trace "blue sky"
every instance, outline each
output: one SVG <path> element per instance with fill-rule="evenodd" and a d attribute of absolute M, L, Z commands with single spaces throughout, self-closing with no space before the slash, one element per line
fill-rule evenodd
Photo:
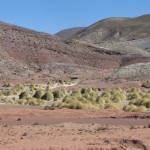
<path fill-rule="evenodd" d="M 145 14 L 150 14 L 150 0 L 0 0 L 1 9 L 0 10 L 0 21 L 8 22 L 9 23 L 14 24 L 39 31 L 46 32 L 53 34 L 63 29 L 74 27 L 87 26 L 102 19 L 112 17 L 132 17 L 139 16 Z"/>

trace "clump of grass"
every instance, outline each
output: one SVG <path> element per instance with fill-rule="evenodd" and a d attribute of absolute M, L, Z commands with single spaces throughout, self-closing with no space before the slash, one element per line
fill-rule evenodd
<path fill-rule="evenodd" d="M 148 109 L 144 106 L 139 106 L 136 110 L 136 112 L 146 112 L 147 110 Z"/>
<path fill-rule="evenodd" d="M 102 93 L 102 97 L 105 97 L 111 99 L 112 96 L 110 92 L 108 91 L 106 91 Z"/>
<path fill-rule="evenodd" d="M 71 94 L 71 96 L 75 96 L 78 97 L 76 96 L 81 97 L 81 93 L 80 89 L 75 89 L 77 90 L 73 90 Z"/>
<path fill-rule="evenodd" d="M 125 111 L 130 112 L 136 112 L 137 108 L 137 106 L 132 104 L 125 106 L 124 109 Z"/>
<path fill-rule="evenodd" d="M 27 91 L 25 91 L 21 93 L 20 92 L 19 99 L 25 99 L 29 97 L 29 95 Z"/>
<path fill-rule="evenodd" d="M 50 100 L 54 100 L 54 97 L 51 91 L 47 91 L 42 97 L 42 99 L 50 101 Z"/>
<path fill-rule="evenodd" d="M 118 106 L 112 103 L 107 103 L 109 104 L 105 104 L 105 109 L 113 109 L 117 110 L 120 109 Z"/>
<path fill-rule="evenodd" d="M 137 99 L 141 99 L 141 97 L 138 92 L 134 92 L 134 93 L 127 94 L 129 95 L 127 96 L 128 100 Z"/>
<path fill-rule="evenodd" d="M 54 99 L 56 100 L 60 98 L 63 98 L 64 97 L 64 93 L 60 90 L 57 90 L 53 92 Z"/>
<path fill-rule="evenodd" d="M 146 99 L 146 100 L 141 102 L 141 105 L 143 105 L 147 108 L 149 109 L 150 107 L 150 99 Z"/>
<path fill-rule="evenodd" d="M 33 96 L 34 98 L 41 99 L 44 94 L 44 91 L 40 90 L 37 90 Z"/>

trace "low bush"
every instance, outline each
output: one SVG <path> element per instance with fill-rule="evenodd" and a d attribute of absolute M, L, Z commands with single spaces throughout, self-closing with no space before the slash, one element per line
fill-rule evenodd
<path fill-rule="evenodd" d="M 41 99 L 44 94 L 45 93 L 41 90 L 37 90 L 33 96 L 34 98 Z"/>
<path fill-rule="evenodd" d="M 123 109 L 128 112 L 136 112 L 137 108 L 137 106 L 132 104 L 125 106 Z"/>
<path fill-rule="evenodd" d="M 147 110 L 148 109 L 144 106 L 139 106 L 136 110 L 136 112 L 146 112 Z"/>
<path fill-rule="evenodd" d="M 104 91 L 106 92 L 103 92 L 101 96 L 104 97 L 105 97 L 109 99 L 111 99 L 112 96 L 109 91 Z"/>
<path fill-rule="evenodd" d="M 22 92 L 19 96 L 19 99 L 25 99 L 29 97 L 29 95 L 27 91 Z"/>
<path fill-rule="evenodd" d="M 64 98 L 62 97 L 64 97 L 64 93 L 60 90 L 57 90 L 53 92 L 54 99 Z"/>
<path fill-rule="evenodd" d="M 42 99 L 50 101 L 50 100 L 54 100 L 54 97 L 51 91 L 47 91 L 42 97 Z"/>
<path fill-rule="evenodd" d="M 114 110 L 120 109 L 116 104 L 110 103 L 111 104 L 107 103 L 109 104 L 105 104 L 105 109 L 116 109 Z"/>

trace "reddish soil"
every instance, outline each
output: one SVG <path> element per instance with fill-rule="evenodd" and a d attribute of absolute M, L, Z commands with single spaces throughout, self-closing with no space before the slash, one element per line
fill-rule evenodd
<path fill-rule="evenodd" d="M 63 150 L 61 149 L 70 150 L 82 150 L 86 149 L 111 150 L 150 150 L 150 144 L 149 142 L 150 138 L 150 128 L 147 127 L 150 122 L 150 112 L 144 113 L 127 113 L 122 111 L 110 110 L 70 110 L 66 109 L 60 110 L 43 110 L 36 107 L 26 108 L 28 107 L 8 106 L 4 105 L 0 110 L 0 145 L 1 149 L 10 150 L 8 149 L 23 150 Z"/>

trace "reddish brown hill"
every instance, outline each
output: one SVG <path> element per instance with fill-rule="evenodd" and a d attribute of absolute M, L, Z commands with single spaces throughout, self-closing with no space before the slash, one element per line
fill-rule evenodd
<path fill-rule="evenodd" d="M 2 22 L 0 22 L 0 79 L 9 78 L 15 78 L 19 76 L 24 77 L 38 77 L 45 76 L 45 74 L 49 76 L 56 76 L 56 73 L 59 77 L 65 74 L 69 75 L 72 74 L 76 76 L 76 74 L 80 74 L 80 75 L 84 74 L 85 70 L 92 74 L 93 70 L 100 69 L 109 69 L 118 68 L 121 63 L 122 53 L 117 53 L 113 51 L 110 52 L 104 49 L 94 47 L 87 44 L 82 43 L 72 40 L 65 40 L 60 38 L 56 36 L 31 30 L 13 25 Z"/>
<path fill-rule="evenodd" d="M 9 78 L 15 76 L 15 78 L 19 76 L 24 77 L 29 77 L 31 76 L 35 78 L 41 76 L 50 75 L 56 76 L 56 73 L 60 77 L 65 74 L 70 75 L 76 76 L 77 74 L 80 76 L 85 76 L 85 72 L 91 75 L 95 69 L 98 76 L 100 69 L 112 69 L 119 68 L 121 64 L 126 65 L 126 58 L 136 60 L 136 62 L 141 62 L 143 57 L 139 55 L 128 55 L 130 54 L 105 49 L 90 45 L 86 43 L 74 40 L 70 40 L 62 39 L 56 36 L 31 30 L 6 23 L 0 22 L 0 79 Z M 132 63 L 132 61 L 129 62 Z"/>
<path fill-rule="evenodd" d="M 17 26 L 11 25 L 1 22 L 0 25 L 1 30 L 0 33 L 0 45 L 1 49 L 0 50 L 2 55 L 9 57 L 29 65 L 36 64 L 59 63 L 65 63 L 83 65 L 99 68 L 111 68 L 118 67 L 119 65 L 119 60 L 117 54 L 112 52 L 113 53 L 108 53 L 105 50 L 93 47 L 73 41 L 65 40 L 63 40 L 56 36 L 44 33 L 42 33 L 30 30 L 23 28 Z M 111 63 L 113 65 L 110 65 L 110 61 Z"/>

